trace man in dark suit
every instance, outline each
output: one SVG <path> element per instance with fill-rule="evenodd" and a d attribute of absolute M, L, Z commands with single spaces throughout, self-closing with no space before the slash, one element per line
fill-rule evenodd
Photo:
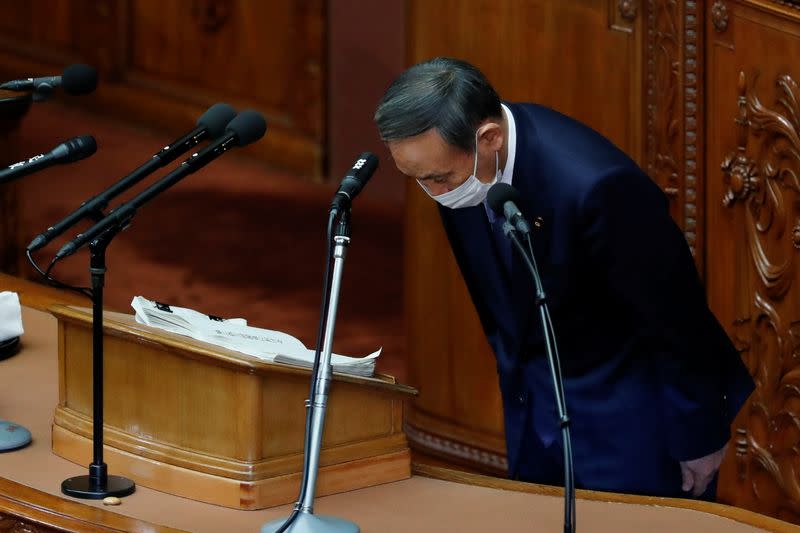
<path fill-rule="evenodd" d="M 641 494 L 713 498 L 716 474 L 728 441 L 730 424 L 754 385 L 735 348 L 709 309 L 688 245 L 669 215 L 665 195 L 633 161 L 604 137 L 577 121 L 540 105 L 503 103 L 483 75 L 471 65 L 456 59 L 438 58 L 412 67 L 394 81 L 379 104 L 374 118 L 399 170 L 416 181 L 440 206 L 442 221 L 496 359 L 502 395 L 510 477 L 548 484 L 563 484 L 563 458 L 551 378 L 545 356 L 542 332 L 534 309 L 533 284 L 523 263 L 502 234 L 502 221 L 486 205 L 487 190 L 497 181 L 512 184 L 522 195 L 520 210 L 532 221 L 534 250 L 547 295 L 562 362 L 566 399 L 571 425 L 577 487 Z"/>

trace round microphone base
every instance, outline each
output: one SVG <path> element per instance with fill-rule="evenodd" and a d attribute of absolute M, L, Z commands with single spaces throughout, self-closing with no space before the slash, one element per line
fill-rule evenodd
<path fill-rule="evenodd" d="M 357 525 L 349 521 L 343 519 L 327 516 L 319 516 L 308 513 L 300 513 L 285 531 L 287 533 L 359 533 L 360 529 Z M 276 520 L 272 521 L 262 526 L 260 533 L 275 533 L 280 529 L 286 520 L 286 518 Z"/>
<path fill-rule="evenodd" d="M 32 439 L 31 434 L 29 430 L 12 422 L 6 421 L 0 421 L 0 452 L 15 450 L 23 447 L 29 444 Z"/>
<path fill-rule="evenodd" d="M 110 496 L 123 497 L 132 494 L 135 490 L 135 485 L 132 480 L 119 476 L 108 475 L 107 480 L 105 484 L 98 484 L 97 480 L 88 475 L 83 475 L 66 479 L 62 483 L 61 488 L 63 493 L 69 496 L 85 499 L 102 499 Z"/>
<path fill-rule="evenodd" d="M 19 337 L 14 337 L 0 342 L 0 360 L 6 359 L 12 356 L 18 352 L 20 346 Z"/>

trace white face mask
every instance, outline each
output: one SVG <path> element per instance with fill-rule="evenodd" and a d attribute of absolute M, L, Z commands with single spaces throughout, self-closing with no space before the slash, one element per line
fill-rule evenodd
<path fill-rule="evenodd" d="M 496 151 L 496 172 L 493 180 L 489 183 L 483 183 L 476 176 L 478 159 L 477 158 L 477 140 L 478 134 L 476 130 L 476 141 L 475 158 L 473 172 L 464 183 L 452 190 L 438 195 L 432 195 L 422 183 L 417 179 L 418 183 L 428 195 L 441 205 L 453 209 L 476 206 L 482 203 L 486 198 L 489 190 L 498 180 L 501 175 L 499 167 L 499 156 Z"/>

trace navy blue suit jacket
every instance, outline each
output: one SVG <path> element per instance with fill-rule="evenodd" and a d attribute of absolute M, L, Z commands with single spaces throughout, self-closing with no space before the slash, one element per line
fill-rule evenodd
<path fill-rule="evenodd" d="M 731 420 L 753 388 L 752 380 L 726 333 L 710 311 L 685 238 L 668 213 L 667 199 L 657 185 L 626 155 L 594 130 L 546 107 L 528 104 L 508 104 L 515 119 L 517 139 L 512 184 L 522 195 L 521 209 L 530 221 L 540 216 L 542 224 L 533 231 L 534 250 L 550 307 L 563 368 L 568 411 L 571 418 L 576 480 L 579 487 L 646 494 L 681 495 L 679 461 L 702 457 L 721 448 L 728 439 Z M 509 471 L 513 478 L 546 483 L 562 483 L 560 451 L 561 443 L 553 392 L 529 273 L 514 250 L 510 272 L 501 259 L 506 241 L 496 238 L 482 205 L 468 209 L 440 209 L 447 235 L 495 356 L 503 400 Z"/>

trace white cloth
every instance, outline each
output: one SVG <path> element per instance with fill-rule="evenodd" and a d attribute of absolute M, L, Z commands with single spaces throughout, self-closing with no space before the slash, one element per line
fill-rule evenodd
<path fill-rule="evenodd" d="M 22 335 L 24 331 L 22 323 L 21 308 L 17 293 L 8 291 L 0 292 L 0 342 Z"/>

